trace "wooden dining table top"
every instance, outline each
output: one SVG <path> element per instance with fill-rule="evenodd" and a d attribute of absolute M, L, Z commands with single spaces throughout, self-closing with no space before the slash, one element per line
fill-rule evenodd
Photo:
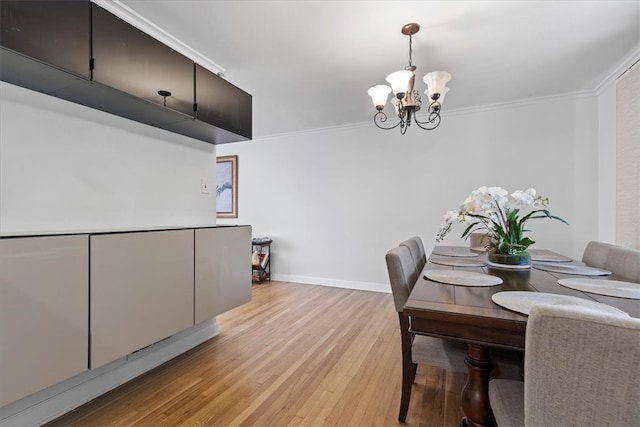
<path fill-rule="evenodd" d="M 477 339 L 487 345 L 524 349 L 524 332 L 527 316 L 504 308 L 493 302 L 491 297 L 494 293 L 506 291 L 522 291 L 541 292 L 579 297 L 609 305 L 625 311 L 632 317 L 640 318 L 640 300 L 615 297 L 582 292 L 559 285 L 558 279 L 579 277 L 587 279 L 591 278 L 615 280 L 622 280 L 614 275 L 602 276 L 581 276 L 545 271 L 533 268 L 518 270 L 509 270 L 490 267 L 455 267 L 434 263 L 450 257 L 431 254 L 404 307 L 404 313 L 416 320 L 412 322 L 412 327 L 417 332 L 436 336 L 449 337 L 471 342 Z M 427 270 L 443 270 L 467 271 L 495 275 L 503 280 L 503 284 L 487 287 L 475 287 L 444 284 L 427 279 L 423 272 Z M 466 324 L 470 328 L 478 328 L 505 327 L 516 335 L 523 335 L 517 343 L 513 340 L 497 338 L 489 341 L 484 341 L 484 337 L 474 337 L 470 330 L 466 335 L 448 328 L 433 330 L 420 330 L 419 319 L 428 319 L 437 320 L 443 323 L 449 322 Z M 433 250 L 457 250 L 464 251 L 463 247 L 439 246 Z M 567 265 L 585 265 L 577 261 L 561 263 Z M 485 259 L 486 254 L 479 252 L 478 259 Z M 543 251 L 548 254 L 553 252 Z"/>

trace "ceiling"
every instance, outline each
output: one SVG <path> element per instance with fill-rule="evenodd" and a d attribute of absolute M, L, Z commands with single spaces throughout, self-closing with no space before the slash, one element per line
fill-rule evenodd
<path fill-rule="evenodd" d="M 227 80 L 253 95 L 253 138 L 371 121 L 375 111 L 367 92 L 370 85 L 385 84 L 385 76 L 408 65 L 408 39 L 399 30 L 408 22 L 420 23 L 421 31 L 413 37 L 413 64 L 417 66 L 416 86 L 421 93 L 426 88 L 421 78 L 429 71 L 444 70 L 452 74 L 443 114 L 449 111 L 548 96 L 594 90 L 625 60 L 636 54 L 640 45 L 640 1 L 564 1 L 560 0 L 460 1 L 304 1 L 120 0 L 123 4 L 224 68 Z"/>

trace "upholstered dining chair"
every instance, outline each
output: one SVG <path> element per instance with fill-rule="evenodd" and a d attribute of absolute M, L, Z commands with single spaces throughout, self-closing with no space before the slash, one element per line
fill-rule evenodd
<path fill-rule="evenodd" d="M 640 368 L 640 319 L 625 317 L 617 317 L 582 308 L 551 306 L 533 307 L 527 323 L 524 382 L 505 380 L 491 380 L 489 384 L 490 402 L 498 427 L 526 426 L 530 427 L 565 426 L 624 426 L 637 425 L 640 418 Z"/>
<path fill-rule="evenodd" d="M 402 375 L 401 402 L 398 418 L 399 422 L 405 422 L 409 406 L 412 385 L 415 379 L 418 363 L 425 364 L 459 372 L 467 372 L 464 362 L 466 355 L 466 345 L 462 343 L 430 337 L 409 334 L 409 320 L 403 313 L 403 307 L 417 278 L 416 267 L 408 247 L 401 245 L 388 252 L 385 256 L 395 307 L 399 316 L 402 350 Z"/>
<path fill-rule="evenodd" d="M 611 271 L 614 275 L 623 280 L 640 283 L 640 251 L 634 249 L 626 248 L 619 246 L 614 246 L 610 248 L 604 264 L 604 268 Z"/>
<path fill-rule="evenodd" d="M 597 241 L 590 241 L 585 248 L 582 259 L 582 262 L 589 266 L 597 268 L 604 268 L 607 257 L 611 248 L 616 245 Z"/>
<path fill-rule="evenodd" d="M 416 271 L 416 278 L 421 273 L 423 269 L 426 264 L 426 254 L 423 243 L 422 239 L 418 236 L 414 236 L 400 243 L 400 246 L 405 246 L 409 249 Z"/>

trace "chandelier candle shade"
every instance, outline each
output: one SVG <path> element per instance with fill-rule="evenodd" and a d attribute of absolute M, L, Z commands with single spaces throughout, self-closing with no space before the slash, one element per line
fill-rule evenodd
<path fill-rule="evenodd" d="M 449 89 L 446 85 L 451 78 L 449 73 L 442 71 L 434 71 L 424 76 L 424 81 L 428 88 L 424 93 L 428 96 L 429 103 L 426 120 L 421 122 L 415 115 L 421 108 L 422 102 L 418 91 L 414 90 L 415 74 L 416 67 L 412 63 L 412 36 L 419 31 L 420 27 L 417 23 L 409 23 L 402 27 L 402 34 L 409 36 L 409 64 L 402 70 L 391 73 L 385 78 L 389 85 L 377 85 L 370 88 L 368 92 L 377 111 L 374 117 L 374 123 L 381 129 L 388 130 L 399 127 L 402 134 L 405 134 L 413 120 L 420 128 L 427 130 L 433 130 L 440 124 L 441 118 L 440 113 L 445 96 Z M 390 93 L 394 93 L 390 101 L 400 121 L 394 125 L 385 126 L 388 116 L 383 111 Z"/>

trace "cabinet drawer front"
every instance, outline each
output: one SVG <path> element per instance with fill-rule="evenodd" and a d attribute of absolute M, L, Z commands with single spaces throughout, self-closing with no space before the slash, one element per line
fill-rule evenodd
<path fill-rule="evenodd" d="M 194 65 L 192 61 L 124 21 L 94 4 L 92 9 L 93 23 L 93 55 L 94 61 L 93 80 L 137 97 L 164 106 L 165 98 L 157 93 L 158 91 L 167 91 L 172 94 L 166 97 L 166 107 L 193 117 L 194 91 Z"/>
<path fill-rule="evenodd" d="M 88 336 L 88 235 L 67 236 L 13 238 L 0 240 L 0 407 L 87 370 Z"/>
<path fill-rule="evenodd" d="M 196 229 L 195 296 L 195 323 L 199 323 L 231 309 L 251 300 L 251 227 L 220 227 L 222 228 Z"/>
<path fill-rule="evenodd" d="M 193 325 L 194 230 L 172 230 L 163 231 L 92 235 L 90 240 L 91 256 L 90 267 L 91 369 L 95 368 L 172 335 Z"/>
<path fill-rule="evenodd" d="M 201 121 L 249 139 L 252 139 L 252 96 L 215 74 L 196 64 L 195 69 L 196 95 L 196 102 L 198 106 L 197 117 Z"/>
<path fill-rule="evenodd" d="M 90 1 L 0 1 L 0 8 L 2 20 L 2 33 L 1 42 L 2 46 L 30 57 L 70 72 L 88 79 L 90 71 L 89 63 L 90 57 Z"/>

